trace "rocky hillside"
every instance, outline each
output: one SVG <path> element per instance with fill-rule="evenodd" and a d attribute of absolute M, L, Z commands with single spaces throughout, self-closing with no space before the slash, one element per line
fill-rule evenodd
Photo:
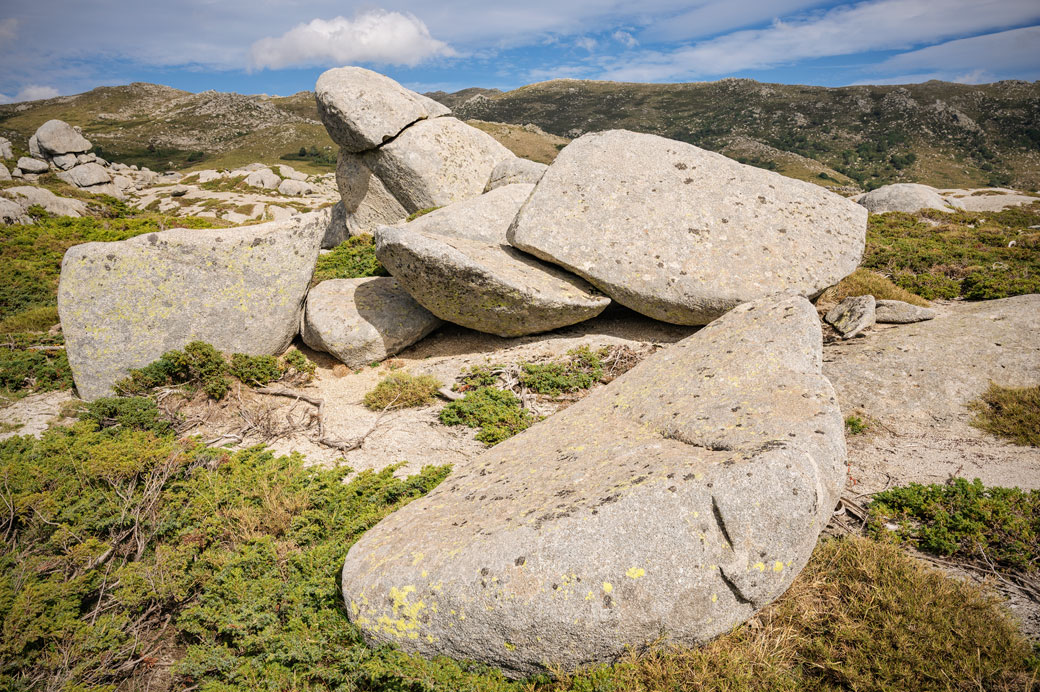
<path fill-rule="evenodd" d="M 711 82 L 679 84 L 653 84 L 560 80 L 538 83 L 500 94 L 475 93 L 459 104 L 458 94 L 427 94 L 452 108 L 457 117 L 518 124 L 533 123 L 551 134 L 572 138 L 587 132 L 618 128 L 658 134 L 729 154 L 747 162 L 802 177 L 828 175 L 842 183 L 847 176 L 866 188 L 904 180 L 943 186 L 1009 185 L 1030 190 L 1040 184 L 1040 83 L 1008 81 L 985 85 L 965 85 L 934 81 L 906 86 L 858 86 L 835 88 L 760 83 L 742 78 Z"/>

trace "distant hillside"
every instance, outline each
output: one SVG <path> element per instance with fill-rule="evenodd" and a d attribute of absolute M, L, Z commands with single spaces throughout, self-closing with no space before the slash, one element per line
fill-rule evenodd
<path fill-rule="evenodd" d="M 28 139 L 43 122 L 55 117 L 79 126 L 104 157 L 117 161 L 145 165 L 158 170 L 173 168 L 231 167 L 255 161 L 273 162 L 288 154 L 295 158 L 288 163 L 309 173 L 334 169 L 335 149 L 318 118 L 313 92 L 301 92 L 288 97 L 272 97 L 208 91 L 196 94 L 148 83 L 134 83 L 126 86 L 98 88 L 82 94 L 25 103 L 0 105 L 0 132 L 24 150 Z M 301 147 L 307 155 L 299 157 Z"/>
<path fill-rule="evenodd" d="M 917 85 L 832 88 L 759 83 L 741 78 L 706 83 L 654 84 L 560 80 L 538 83 L 500 94 L 472 91 L 427 94 L 447 105 L 461 118 L 519 124 L 531 123 L 554 135 L 573 138 L 587 132 L 621 128 L 662 135 L 728 154 L 749 162 L 803 177 L 824 174 L 843 182 L 849 178 L 868 188 L 895 181 L 916 181 L 941 186 L 1009 185 L 1030 190 L 1040 186 L 1040 83 L 1008 81 L 985 85 L 964 85 L 933 81 Z"/>

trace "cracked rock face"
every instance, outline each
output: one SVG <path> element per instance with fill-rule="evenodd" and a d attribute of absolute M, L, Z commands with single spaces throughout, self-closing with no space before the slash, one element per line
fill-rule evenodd
<path fill-rule="evenodd" d="M 325 71 L 316 82 L 315 93 L 319 114 L 331 138 L 346 151 L 355 153 L 372 149 L 397 136 L 405 128 L 419 120 L 447 115 L 451 112 L 446 106 L 405 88 L 389 77 L 358 67 L 342 67 Z"/>
<path fill-rule="evenodd" d="M 349 550 L 342 572 L 343 595 L 350 616 L 372 644 L 393 643 L 408 652 L 476 660 L 501 667 L 510 677 L 536 673 L 553 664 L 568 669 L 620 656 L 627 647 L 662 640 L 666 643 L 696 644 L 722 634 L 782 594 L 806 562 L 846 480 L 843 423 L 830 383 L 821 374 L 821 329 L 812 305 L 799 296 L 745 303 L 692 336 L 651 357 L 625 375 L 549 419 L 492 448 L 476 463 L 450 476 L 432 492 L 384 519 Z"/>
<path fill-rule="evenodd" d="M 658 136 L 618 130 L 582 136 L 564 148 L 539 181 L 532 196 L 519 213 L 508 236 L 513 246 L 573 271 L 621 303 L 655 319 L 680 324 L 706 324 L 741 303 L 782 292 L 813 297 L 851 273 L 859 265 L 864 246 L 867 216 L 864 208 L 818 186 L 733 161 L 721 155 Z"/>
<path fill-rule="evenodd" d="M 64 255 L 58 292 L 58 305 L 69 362 L 79 395 L 86 401 L 110 395 L 113 385 L 131 369 L 150 364 L 168 350 L 178 349 L 195 340 L 204 340 L 222 351 L 257 355 L 282 353 L 299 330 L 301 309 L 330 215 L 321 211 L 247 227 L 208 230 L 174 229 L 117 242 L 94 242 L 74 246 Z"/>

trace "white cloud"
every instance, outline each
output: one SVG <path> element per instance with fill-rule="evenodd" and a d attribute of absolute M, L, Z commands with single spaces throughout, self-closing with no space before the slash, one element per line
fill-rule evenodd
<path fill-rule="evenodd" d="M 639 41 L 631 34 L 625 31 L 619 31 L 612 33 L 612 38 L 619 43 L 620 43 L 628 48 L 633 48 L 639 44 Z"/>
<path fill-rule="evenodd" d="M 575 45 L 578 47 L 590 52 L 594 51 L 598 43 L 596 39 L 585 36 L 575 39 Z"/>
<path fill-rule="evenodd" d="M 60 95 L 59 90 L 53 87 L 33 84 L 22 88 L 15 96 L 11 97 L 4 94 L 0 94 L 0 103 L 13 103 L 53 98 Z"/>
<path fill-rule="evenodd" d="M 372 10 L 355 15 L 352 20 L 339 16 L 330 20 L 318 19 L 296 26 L 281 36 L 264 38 L 254 43 L 250 51 L 252 67 L 277 69 L 290 66 L 309 65 L 338 65 L 358 63 L 370 63 L 414 66 L 430 58 L 455 55 L 455 51 L 446 43 L 432 37 L 425 24 L 413 14 L 378 10 Z"/>
<path fill-rule="evenodd" d="M 882 50 L 898 50 L 929 42 L 944 40 L 963 34 L 997 29 L 1040 19 L 1040 3 L 1029 0 L 872 0 L 852 5 L 840 6 L 822 13 L 774 21 L 769 28 L 739 31 L 667 52 L 645 52 L 638 60 L 607 66 L 606 77 L 610 79 L 656 80 L 695 75 L 723 75 L 751 69 L 763 69 L 810 59 Z"/>
<path fill-rule="evenodd" d="M 942 70 L 963 73 L 965 83 L 978 83 L 978 79 L 972 76 L 995 71 L 1009 72 L 1024 71 L 1040 72 L 1040 26 L 1032 26 L 951 41 L 894 56 L 878 65 L 876 70 L 883 71 Z"/>

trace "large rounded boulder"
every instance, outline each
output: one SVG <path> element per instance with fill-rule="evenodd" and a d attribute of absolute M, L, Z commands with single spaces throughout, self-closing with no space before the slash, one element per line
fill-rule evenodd
<path fill-rule="evenodd" d="M 509 241 L 518 248 L 575 272 L 622 304 L 651 317 L 676 324 L 704 325 L 741 303 L 783 291 L 813 297 L 857 268 L 864 248 L 867 214 L 864 208 L 821 187 L 737 162 L 688 144 L 656 136 L 619 130 L 585 135 L 566 146 L 545 173 L 509 231 Z"/>
<path fill-rule="evenodd" d="M 35 133 L 36 143 L 40 151 L 44 154 L 51 156 L 82 153 L 89 151 L 91 147 L 91 143 L 69 124 L 60 120 L 52 119 L 40 126 Z"/>
<path fill-rule="evenodd" d="M 561 412 L 491 449 L 476 463 L 451 475 L 428 495 L 395 512 L 364 534 L 348 553 L 342 570 L 342 591 L 349 616 L 372 645 L 393 644 L 410 653 L 481 661 L 517 676 L 614 660 L 627 650 L 654 643 L 696 645 L 726 632 L 781 595 L 806 563 L 846 479 L 843 422 L 830 383 L 821 374 L 821 328 L 813 306 L 803 297 L 767 298 L 741 306 L 694 335 L 654 355 L 623 376 Z"/>
<path fill-rule="evenodd" d="M 858 202 L 870 212 L 877 214 L 893 211 L 911 213 L 927 209 L 932 209 L 944 211 L 954 211 L 960 207 L 959 203 L 951 198 L 943 198 L 936 189 L 922 184 L 910 183 L 897 183 L 881 187 L 860 196 Z"/>

